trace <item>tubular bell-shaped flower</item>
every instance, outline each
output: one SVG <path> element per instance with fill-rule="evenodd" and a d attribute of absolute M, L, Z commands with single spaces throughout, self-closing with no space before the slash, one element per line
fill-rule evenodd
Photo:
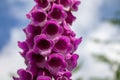
<path fill-rule="evenodd" d="M 67 15 L 66 22 L 70 24 L 71 26 L 73 22 L 76 18 L 74 15 L 73 17 L 73 15 L 70 11 L 66 11 Z"/>
<path fill-rule="evenodd" d="M 32 64 L 28 64 L 27 68 L 26 69 L 26 70 L 31 72 L 33 76 L 33 79 L 35 79 L 38 74 L 39 70 L 39 69 L 36 65 Z"/>
<path fill-rule="evenodd" d="M 76 11 L 78 10 L 78 6 L 80 3 L 80 1 L 78 0 L 73 0 L 73 4 L 72 5 L 71 10 Z"/>
<path fill-rule="evenodd" d="M 48 7 L 50 4 L 50 0 L 34 0 L 37 4 L 37 6 L 43 9 Z"/>
<path fill-rule="evenodd" d="M 47 22 L 46 21 L 45 30 L 44 28 L 44 33 L 50 38 L 56 38 L 60 36 L 63 32 L 63 30 L 61 26 L 57 23 L 57 21 L 52 20 Z"/>
<path fill-rule="evenodd" d="M 63 55 L 62 55 L 58 53 L 54 53 L 50 55 L 48 59 L 46 68 L 53 74 L 55 74 L 60 71 L 64 70 L 66 67 L 66 63 Z"/>
<path fill-rule="evenodd" d="M 79 57 L 77 54 L 68 54 L 66 57 L 67 65 L 67 69 L 71 71 L 77 66 L 77 61 Z"/>
<path fill-rule="evenodd" d="M 35 42 L 34 49 L 35 52 L 44 56 L 49 54 L 50 53 L 52 48 L 53 48 L 53 44 L 54 45 L 52 41 L 47 38 L 46 35 L 42 34 L 37 36 L 34 38 L 34 44 Z"/>
<path fill-rule="evenodd" d="M 19 76 L 19 78 L 12 77 L 15 79 L 13 80 L 33 80 L 33 77 L 31 72 L 23 69 L 19 69 L 17 72 Z"/>
<path fill-rule="evenodd" d="M 43 25 L 45 22 L 47 18 L 47 14 L 42 10 L 38 10 L 36 9 L 32 11 L 31 14 L 31 18 L 33 22 L 34 25 Z"/>
<path fill-rule="evenodd" d="M 76 38 L 76 34 L 71 30 L 71 27 L 73 22 L 76 18 L 72 13 L 72 11 L 76 11 L 78 10 L 78 6 L 80 3 L 80 1 L 76 0 L 34 0 L 36 4 L 32 9 L 26 16 L 27 16 L 27 18 L 31 20 L 27 27 L 23 29 L 24 33 L 26 34 L 26 38 L 25 41 L 18 41 L 18 45 L 22 50 L 20 53 L 24 59 L 25 61 L 26 67 L 27 65 L 26 69 L 19 69 L 17 72 L 19 77 L 13 77 L 14 80 L 72 80 L 71 78 L 72 74 L 72 70 L 77 66 L 77 61 L 79 57 L 78 55 L 74 53 L 78 47 L 82 40 L 82 38 Z"/>
<path fill-rule="evenodd" d="M 67 15 L 63 9 L 63 7 L 62 6 L 57 4 L 53 4 L 52 8 L 48 15 L 48 16 L 50 19 L 54 19 L 60 21 L 64 20 L 67 16 Z"/>
<path fill-rule="evenodd" d="M 64 7 L 68 7 L 72 5 L 72 1 L 70 0 L 57 0 L 60 2 L 58 3 L 64 6 Z"/>
<path fill-rule="evenodd" d="M 39 67 L 43 68 L 45 65 L 45 57 L 37 53 L 36 54 L 33 50 L 29 50 L 31 51 L 28 51 L 26 57 L 31 65 L 32 64 L 33 64 L 37 66 L 38 67 Z"/>
<path fill-rule="evenodd" d="M 23 48 L 23 51 L 19 53 L 24 57 L 26 56 L 26 52 L 30 50 L 29 49 L 28 46 L 26 42 L 22 42 L 18 41 L 18 45 L 22 50 Z"/>
<path fill-rule="evenodd" d="M 70 52 L 72 45 L 71 47 L 70 39 L 66 36 L 62 36 L 60 37 L 59 38 L 57 42 L 56 42 L 54 47 L 54 51 L 57 52 L 65 54 L 69 53 L 69 50 Z"/>
<path fill-rule="evenodd" d="M 72 75 L 73 74 L 69 71 L 62 71 L 64 72 L 59 72 L 57 76 L 54 78 L 57 80 L 72 80 L 70 78 Z"/>
<path fill-rule="evenodd" d="M 26 42 L 29 48 L 33 48 L 34 42 L 34 38 L 36 35 L 40 35 L 42 31 L 41 28 L 42 30 L 41 26 L 34 26 L 33 24 L 29 24 L 24 30 L 26 33 L 26 38 L 27 36 Z"/>
<path fill-rule="evenodd" d="M 25 28 L 26 33 L 27 31 L 27 36 L 35 36 L 41 34 L 41 26 L 35 26 L 32 24 L 30 24 L 26 27 L 28 28 Z"/>

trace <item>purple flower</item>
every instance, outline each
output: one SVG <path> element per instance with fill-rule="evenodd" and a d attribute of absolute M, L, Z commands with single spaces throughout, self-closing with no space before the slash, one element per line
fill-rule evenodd
<path fill-rule="evenodd" d="M 53 80 L 48 76 L 38 76 L 37 80 Z"/>
<path fill-rule="evenodd" d="M 70 11 L 66 11 L 67 15 L 66 22 L 71 25 L 72 25 L 73 21 L 77 18 L 74 16 L 73 15 Z"/>
<path fill-rule="evenodd" d="M 48 7 L 50 4 L 50 0 L 34 0 L 37 4 L 37 6 L 43 9 Z"/>
<path fill-rule="evenodd" d="M 35 65 L 37 64 L 28 64 L 26 70 L 31 72 L 33 76 L 34 79 L 38 74 L 39 70 L 39 68 Z"/>
<path fill-rule="evenodd" d="M 74 44 L 74 50 L 76 50 L 78 46 L 82 41 L 82 37 L 75 39 Z"/>
<path fill-rule="evenodd" d="M 33 24 L 36 25 L 44 25 L 45 22 L 47 18 L 47 14 L 42 10 L 35 9 L 37 10 L 33 10 L 31 13 L 31 19 L 33 20 Z"/>
<path fill-rule="evenodd" d="M 33 64 L 37 66 L 37 67 L 44 68 L 45 64 L 45 60 L 44 56 L 40 55 L 41 54 L 36 53 L 32 50 L 31 50 L 28 52 L 27 53 L 26 57 L 31 65 L 33 65 Z"/>
<path fill-rule="evenodd" d="M 59 38 L 54 47 L 54 51 L 57 52 L 61 53 L 66 54 L 70 52 L 72 46 L 70 42 L 70 39 L 66 36 L 63 36 L 59 37 Z"/>
<path fill-rule="evenodd" d="M 59 72 L 55 78 L 57 80 L 72 80 L 70 78 L 72 75 L 73 74 L 69 71 L 61 71 L 63 72 Z"/>
<path fill-rule="evenodd" d="M 48 16 L 50 19 L 54 19 L 60 21 L 62 21 L 66 19 L 67 15 L 64 11 L 62 6 L 57 4 L 53 4 L 52 8 L 48 15 Z"/>
<path fill-rule="evenodd" d="M 27 42 L 22 42 L 18 41 L 18 46 L 25 51 L 28 51 L 28 47 L 26 43 Z"/>
<path fill-rule="evenodd" d="M 71 52 L 73 52 L 77 49 L 78 45 L 82 42 L 82 37 L 78 38 L 77 38 L 70 36 L 70 39 L 73 45 L 73 51 Z"/>
<path fill-rule="evenodd" d="M 44 56 L 49 54 L 50 53 L 53 46 L 53 42 L 46 37 L 46 35 L 42 34 L 37 36 L 36 36 L 34 40 L 35 45 L 34 46 L 34 50 L 35 52 Z"/>
<path fill-rule="evenodd" d="M 71 29 L 69 25 L 67 25 L 64 21 L 61 25 L 63 26 L 64 30 L 64 31 L 63 35 L 66 36 L 71 37 L 75 37 L 76 35 Z"/>
<path fill-rule="evenodd" d="M 66 57 L 67 65 L 67 69 L 71 71 L 77 66 L 77 61 L 79 57 L 77 54 L 68 54 Z"/>
<path fill-rule="evenodd" d="M 30 50 L 31 49 L 32 49 L 34 45 L 34 36 L 32 35 L 28 37 L 27 37 L 25 42 L 26 42 Z"/>
<path fill-rule="evenodd" d="M 52 80 L 52 76 L 49 71 L 44 68 L 45 69 L 40 69 L 38 75 L 37 80 Z"/>
<path fill-rule="evenodd" d="M 50 38 L 58 38 L 63 32 L 63 28 L 56 22 L 58 21 L 50 20 L 52 21 L 47 21 L 45 27 L 44 31 L 46 35 Z"/>
<path fill-rule="evenodd" d="M 48 76 L 52 78 L 52 76 L 49 71 L 45 68 L 40 68 L 39 71 L 38 75 L 41 76 Z"/>
<path fill-rule="evenodd" d="M 50 55 L 48 59 L 46 68 L 53 74 L 55 75 L 56 73 L 65 69 L 66 67 L 66 63 L 64 57 L 64 56 L 59 53 L 54 53 Z"/>
<path fill-rule="evenodd" d="M 70 0 L 58 0 L 59 2 L 59 4 L 63 5 L 65 7 L 70 7 L 72 5 L 72 1 Z"/>
<path fill-rule="evenodd" d="M 73 4 L 71 8 L 72 11 L 77 11 L 78 9 L 78 4 L 79 6 L 81 2 L 77 0 L 74 0 Z"/>
<path fill-rule="evenodd" d="M 32 24 L 30 24 L 27 26 L 28 27 L 23 30 L 26 32 L 26 38 L 27 36 L 26 42 L 29 48 L 33 48 L 34 42 L 34 38 L 36 35 L 40 35 L 42 31 L 40 26 L 35 26 Z"/>
<path fill-rule="evenodd" d="M 30 18 L 30 22 L 29 25 L 25 28 L 23 30 L 26 35 L 26 37 L 25 41 L 21 42 L 19 40 L 18 45 L 22 50 L 20 53 L 24 59 L 25 63 L 27 67 L 26 69 L 21 69 L 17 72 L 19 77 L 13 77 L 14 80 L 72 80 L 71 78 L 72 74 L 72 70 L 77 66 L 77 61 L 79 56 L 76 54 L 74 54 L 75 50 L 77 49 L 79 44 L 80 44 L 82 40 L 81 36 L 80 38 L 76 38 L 76 34 L 72 31 L 70 26 L 71 26 L 73 22 L 76 18 L 72 13 L 72 11 L 76 11 L 78 10 L 78 6 L 80 3 L 80 1 L 76 0 L 33 0 L 37 3 L 35 5 L 30 12 L 26 15 L 29 20 Z"/>
<path fill-rule="evenodd" d="M 18 41 L 18 46 L 24 51 L 20 52 L 23 57 L 27 56 L 26 55 L 26 53 L 29 49 L 28 46 L 26 42 L 22 42 Z"/>
<path fill-rule="evenodd" d="M 27 31 L 27 36 L 35 36 L 41 34 L 41 26 L 36 26 L 32 24 L 30 24 L 26 27 L 28 28 L 25 28 L 26 33 Z"/>
<path fill-rule="evenodd" d="M 28 71 L 23 69 L 18 70 L 17 72 L 19 76 L 19 78 L 15 78 L 14 76 L 14 80 L 32 80 L 33 78 L 32 74 L 30 74 L 32 73 Z"/>

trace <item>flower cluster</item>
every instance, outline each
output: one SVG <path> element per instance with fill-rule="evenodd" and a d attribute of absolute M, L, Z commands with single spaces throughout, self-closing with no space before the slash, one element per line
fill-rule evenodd
<path fill-rule="evenodd" d="M 37 3 L 36 4 L 31 11 L 27 14 L 27 18 L 31 21 L 29 25 L 24 29 L 22 30 L 25 32 L 26 36 L 26 40 L 22 42 L 20 42 L 19 40 L 18 45 L 22 50 L 20 53 L 25 60 L 25 65 L 26 63 L 27 67 L 26 69 L 19 69 L 17 73 L 18 73 L 19 77 L 13 77 L 14 80 L 71 80 L 71 75 L 72 75 L 71 71 L 77 66 L 78 55 L 74 53 L 82 39 L 81 37 L 79 38 L 75 38 L 75 33 L 71 30 L 70 26 L 71 26 L 73 22 L 76 18 L 72 13 L 72 11 L 76 11 L 78 10 L 78 6 L 80 3 L 80 1 L 76 0 L 33 0 Z"/>

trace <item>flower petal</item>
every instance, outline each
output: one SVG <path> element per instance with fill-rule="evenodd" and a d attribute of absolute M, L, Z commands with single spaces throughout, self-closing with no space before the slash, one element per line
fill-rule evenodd
<path fill-rule="evenodd" d="M 70 11 L 65 12 L 67 13 L 67 15 L 66 22 L 71 25 L 72 25 L 73 21 L 77 18 L 74 16 L 73 15 Z"/>
<path fill-rule="evenodd" d="M 78 9 L 78 4 L 79 6 L 81 2 L 77 0 L 74 0 L 73 4 L 71 8 L 72 11 L 77 11 Z"/>
<path fill-rule="evenodd" d="M 29 34 L 35 36 L 41 34 L 41 30 L 42 31 L 40 26 L 36 26 L 32 24 L 29 24 L 26 29 L 27 34 Z"/>
<path fill-rule="evenodd" d="M 45 57 L 41 55 L 36 53 L 32 50 L 31 50 L 27 53 L 26 57 L 29 61 L 29 62 L 32 66 L 34 64 L 38 67 L 43 68 L 45 65 Z"/>
<path fill-rule="evenodd" d="M 66 66 L 66 63 L 64 59 L 64 56 L 59 53 L 54 53 L 50 55 L 48 59 L 46 68 L 53 74 L 55 74 L 59 71 L 64 70 Z"/>
<path fill-rule="evenodd" d="M 31 18 L 33 22 L 31 23 L 37 26 L 38 25 L 44 26 L 42 25 L 44 25 L 47 18 L 47 15 L 45 11 L 38 9 L 35 8 L 35 9 L 30 12 L 30 20 Z"/>
<path fill-rule="evenodd" d="M 79 55 L 75 54 L 69 54 L 66 56 L 66 60 L 68 65 L 67 64 L 67 69 L 71 71 L 77 66 L 77 61 L 79 57 Z"/>
<path fill-rule="evenodd" d="M 32 73 L 28 71 L 23 69 L 19 69 L 17 72 L 19 76 L 19 79 L 22 80 L 32 80 L 33 78 Z"/>
<path fill-rule="evenodd" d="M 50 3 L 49 0 L 34 0 L 37 4 L 38 6 L 42 8 L 46 8 L 49 4 Z"/>
<path fill-rule="evenodd" d="M 59 4 L 63 5 L 64 7 L 68 7 L 72 5 L 72 1 L 70 0 L 59 0 Z"/>
<path fill-rule="evenodd" d="M 48 76 L 38 76 L 37 80 L 53 80 Z"/>
<path fill-rule="evenodd" d="M 57 52 L 64 53 L 65 54 L 69 53 L 70 49 L 71 51 L 71 46 L 70 39 L 66 36 L 61 36 L 56 43 L 54 47 L 54 51 Z"/>
<path fill-rule="evenodd" d="M 60 21 L 66 20 L 64 19 L 68 16 L 67 15 L 64 11 L 61 5 L 55 4 L 53 4 L 52 9 L 49 13 L 48 16 L 50 19 L 54 19 Z"/>
<path fill-rule="evenodd" d="M 63 28 L 59 25 L 57 21 L 51 20 L 52 21 L 47 21 L 47 23 L 46 23 L 44 31 L 48 37 L 54 39 L 52 38 L 56 38 L 60 36 L 63 32 Z"/>
<path fill-rule="evenodd" d="M 36 36 L 34 40 L 35 45 L 34 46 L 34 51 L 37 53 L 39 53 L 44 56 L 49 54 L 50 53 L 53 46 L 54 45 L 52 41 L 47 38 L 45 34 L 41 34 L 41 35 Z"/>
<path fill-rule="evenodd" d="M 32 74 L 34 79 L 38 74 L 39 68 L 35 65 L 31 64 L 33 65 L 30 64 L 28 65 L 26 70 L 30 71 Z"/>

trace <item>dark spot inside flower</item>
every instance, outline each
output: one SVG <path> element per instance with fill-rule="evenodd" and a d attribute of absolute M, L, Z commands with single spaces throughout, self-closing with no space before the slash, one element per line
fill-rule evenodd
<path fill-rule="evenodd" d="M 67 47 L 67 42 L 65 40 L 61 39 L 59 40 L 58 41 L 55 45 L 56 48 L 60 50 L 65 50 Z"/>
<path fill-rule="evenodd" d="M 45 13 L 41 12 L 35 12 L 32 14 L 32 18 L 33 17 L 35 21 L 42 22 L 46 19 L 46 17 Z"/>
<path fill-rule="evenodd" d="M 39 26 L 30 25 L 28 28 L 28 30 L 33 36 L 41 34 L 41 27 Z"/>
<path fill-rule="evenodd" d="M 47 7 L 48 5 L 48 0 L 37 0 L 39 6 L 43 8 Z"/>
<path fill-rule="evenodd" d="M 33 53 L 34 54 L 30 57 L 33 59 L 30 60 L 33 60 L 35 62 L 41 62 L 44 58 L 42 55 Z"/>
<path fill-rule="evenodd" d="M 50 48 L 50 42 L 49 41 L 45 39 L 41 39 L 37 44 L 37 45 L 41 50 L 45 50 Z"/>
<path fill-rule="evenodd" d="M 52 13 L 51 14 L 54 19 L 60 19 L 62 15 L 62 13 L 60 9 L 56 8 L 54 8 Z"/>
<path fill-rule="evenodd" d="M 32 80 L 32 78 L 31 74 L 27 72 L 24 76 L 23 74 L 24 78 L 23 80 L 27 80 L 25 79 L 29 80 Z M 21 75 L 21 77 L 22 77 L 22 76 Z"/>
<path fill-rule="evenodd" d="M 33 33 L 34 35 L 38 35 L 41 34 L 41 28 L 42 27 L 38 26 L 33 29 Z"/>
<path fill-rule="evenodd" d="M 18 73 L 20 77 L 19 79 L 22 80 L 32 80 L 32 75 L 28 72 L 24 70 L 19 70 L 19 73 Z"/>
<path fill-rule="evenodd" d="M 47 34 L 51 35 L 55 35 L 58 31 L 58 26 L 54 24 L 49 24 L 46 29 Z"/>
<path fill-rule="evenodd" d="M 51 59 L 50 60 L 48 64 L 53 67 L 59 67 L 62 63 L 61 59 L 56 57 L 55 57 Z"/>

